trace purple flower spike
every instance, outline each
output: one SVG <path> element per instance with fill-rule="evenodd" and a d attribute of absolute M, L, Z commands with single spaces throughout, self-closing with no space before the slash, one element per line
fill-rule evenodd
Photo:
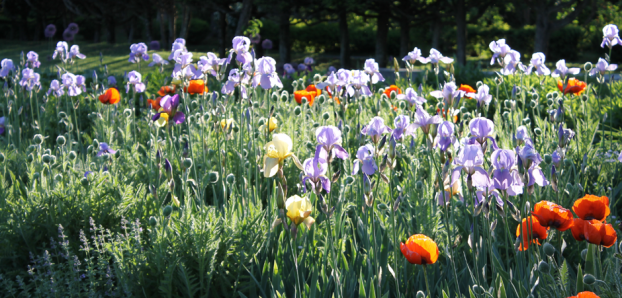
<path fill-rule="evenodd" d="M 65 30 L 63 33 L 63 39 L 66 41 L 73 41 L 74 37 L 74 34 L 69 31 Z"/>
<path fill-rule="evenodd" d="M 167 174 L 171 174 L 172 172 L 172 166 L 169 160 L 168 159 L 168 158 L 165 159 L 164 168 Z"/>
<path fill-rule="evenodd" d="M 356 175 L 361 167 L 363 173 L 369 176 L 373 175 L 378 169 L 373 157 L 374 153 L 374 147 L 370 143 L 366 145 L 362 146 L 358 149 L 357 154 L 357 158 L 354 162 L 353 170 L 352 175 Z"/>
<path fill-rule="evenodd" d="M 541 169 L 539 165 L 542 161 L 542 159 L 538 152 L 534 148 L 532 143 L 529 140 L 522 149 L 520 148 L 516 149 L 520 158 L 520 162 L 527 171 L 528 173 L 528 181 L 527 186 L 532 186 L 537 183 L 540 186 L 545 186 L 549 184 Z"/>
<path fill-rule="evenodd" d="M 411 108 L 414 105 L 419 106 L 427 102 L 428 101 L 424 98 L 418 95 L 416 91 L 412 88 L 410 87 L 405 90 L 404 94 L 398 94 L 396 98 L 400 100 L 406 100 L 409 104 Z"/>
<path fill-rule="evenodd" d="M 452 171 L 452 181 L 457 181 L 460 177 L 460 172 L 464 171 L 467 176 L 467 187 L 477 187 L 484 188 L 488 187 L 490 183 L 487 172 L 483 168 L 484 156 L 480 146 L 478 145 L 465 145 L 460 151 L 453 163 L 458 166 Z"/>
<path fill-rule="evenodd" d="M 66 31 L 68 31 L 72 33 L 74 35 L 78 34 L 79 30 L 79 28 L 78 24 L 74 23 L 70 23 L 66 29 Z"/>
<path fill-rule="evenodd" d="M 508 195 L 515 196 L 523 193 L 523 187 L 524 185 L 515 166 L 517 157 L 515 152 L 513 150 L 499 149 L 493 152 L 491 157 L 492 163 L 495 169 L 493 172 L 493 187 L 501 191 L 507 191 Z"/>
<path fill-rule="evenodd" d="M 558 132 L 558 143 L 560 148 L 563 148 L 567 146 L 574 136 L 575 132 L 570 129 L 564 129 L 563 127 L 563 123 L 559 125 Z"/>
<path fill-rule="evenodd" d="M 392 137 L 396 140 L 400 140 L 410 135 L 413 135 L 416 129 L 416 127 L 415 126 L 410 124 L 410 120 L 408 116 L 404 115 L 399 115 L 394 119 L 394 123 L 395 129 L 392 130 Z"/>
<path fill-rule="evenodd" d="M 56 26 L 54 24 L 51 24 L 47 25 L 44 31 L 44 34 L 46 38 L 52 38 L 55 34 L 57 30 Z"/>
<path fill-rule="evenodd" d="M 325 126 L 319 127 L 316 131 L 316 138 L 318 145 L 316 152 L 316 156 L 322 149 L 329 153 L 329 157 L 327 160 L 330 162 L 332 160 L 333 156 L 341 159 L 345 160 L 349 158 L 349 154 L 341 145 L 342 141 L 341 132 L 337 127 L 331 126 Z"/>
<path fill-rule="evenodd" d="M 161 49 L 161 45 L 159 41 L 155 40 L 154 40 L 150 42 L 149 47 L 150 48 L 153 50 L 157 51 Z"/>
<path fill-rule="evenodd" d="M 490 120 L 483 117 L 477 117 L 472 120 L 469 124 L 470 131 L 472 136 L 470 140 L 469 139 L 469 144 L 478 143 L 485 149 L 488 141 L 489 139 L 494 150 L 499 149 L 494 138 L 492 136 L 494 132 L 494 123 Z"/>
<path fill-rule="evenodd" d="M 383 134 L 390 132 L 389 127 L 384 124 L 384 120 L 380 117 L 376 116 L 377 117 L 372 118 L 369 124 L 362 129 L 361 132 L 364 135 L 371 137 L 372 141 L 376 144 L 379 142 Z"/>
<path fill-rule="evenodd" d="M 0 135 L 4 134 L 5 128 L 6 117 L 0 117 Z"/>
<path fill-rule="evenodd" d="M 448 149 L 450 145 L 454 143 L 456 139 L 454 135 L 454 123 L 447 121 L 445 121 L 438 126 L 438 133 L 435 140 L 435 148 L 440 148 L 440 150 L 444 152 Z"/>
<path fill-rule="evenodd" d="M 442 120 L 439 115 L 431 116 L 420 106 L 418 106 L 415 114 L 415 118 L 413 124 L 411 124 L 415 126 L 415 129 L 420 127 L 426 136 L 429 132 L 430 126 L 433 124 L 439 124 L 443 121 Z"/>

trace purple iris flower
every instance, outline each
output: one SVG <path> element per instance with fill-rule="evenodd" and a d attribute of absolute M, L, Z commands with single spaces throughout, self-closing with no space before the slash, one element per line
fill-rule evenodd
<path fill-rule="evenodd" d="M 499 72 L 503 75 L 510 75 L 514 74 L 517 70 L 520 70 L 524 72 L 527 70 L 525 66 L 520 62 L 521 55 L 518 51 L 512 50 L 508 53 L 507 53 L 504 59 L 505 67 Z"/>
<path fill-rule="evenodd" d="M 232 69 L 229 74 L 227 82 L 223 86 L 220 93 L 227 94 L 231 94 L 235 91 L 235 87 L 238 86 L 240 87 L 240 91 L 242 98 L 247 99 L 247 91 L 245 86 L 246 82 L 243 77 L 243 73 L 240 73 L 239 69 Z"/>
<path fill-rule="evenodd" d="M 152 120 L 155 121 L 159 119 L 161 114 L 164 113 L 168 114 L 169 118 L 169 124 L 171 120 L 175 124 L 182 124 L 185 120 L 185 115 L 182 111 L 177 111 L 180 103 L 179 94 L 172 95 L 174 96 L 167 95 L 161 98 L 160 101 L 161 110 L 152 117 Z"/>
<path fill-rule="evenodd" d="M 81 94 L 82 93 L 82 89 L 81 88 L 77 86 L 77 78 L 74 74 L 70 73 L 66 73 L 61 76 L 61 78 L 63 83 L 63 87 L 67 89 L 69 97 L 70 96 L 77 96 Z"/>
<path fill-rule="evenodd" d="M 524 185 L 515 166 L 516 164 L 516 154 L 513 150 L 501 149 L 496 149 L 491 156 L 491 160 L 494 168 L 492 180 L 494 188 L 501 191 L 505 190 L 511 196 L 515 196 L 523 193 L 523 187 Z"/>
<path fill-rule="evenodd" d="M 454 99 L 464 96 L 464 91 L 460 90 L 459 89 L 454 82 L 447 82 L 443 87 L 442 91 L 437 90 L 430 92 L 430 95 L 434 97 L 439 99 L 443 99 L 444 103 L 445 103 L 445 107 L 449 108 L 454 106 Z"/>
<path fill-rule="evenodd" d="M 134 88 L 134 92 L 141 93 L 145 91 L 146 87 L 144 83 L 142 83 L 142 75 L 138 72 L 134 70 L 127 74 L 127 79 L 128 81 L 126 87 L 126 93 L 129 93 L 130 87 L 131 84 Z"/>
<path fill-rule="evenodd" d="M 117 151 L 110 148 L 107 143 L 102 142 L 102 143 L 99 144 L 99 150 L 97 154 L 98 157 L 101 156 L 106 153 L 111 155 L 116 153 Z"/>
<path fill-rule="evenodd" d="M 39 68 L 41 64 L 39 60 L 39 56 L 36 52 L 32 51 L 29 51 L 26 56 L 27 56 L 27 64 L 28 64 L 30 68 Z"/>
<path fill-rule="evenodd" d="M 575 75 L 579 73 L 580 72 L 580 68 L 568 68 L 564 59 L 560 59 L 556 64 L 556 70 L 554 70 L 551 74 L 552 77 L 560 77 L 563 81 L 567 75 L 570 74 Z"/>
<path fill-rule="evenodd" d="M 410 124 L 410 120 L 408 116 L 404 115 L 399 115 L 394 119 L 394 123 L 395 129 L 391 130 L 392 136 L 395 140 L 399 140 L 410 135 L 413 135 L 416 129 L 415 125 Z M 380 117 L 375 117 L 378 118 Z"/>
<path fill-rule="evenodd" d="M 0 135 L 4 134 L 5 128 L 6 117 L 0 117 Z"/>
<path fill-rule="evenodd" d="M 348 152 L 341 146 L 342 142 L 341 131 L 337 127 L 333 126 L 323 126 L 317 128 L 315 133 L 318 144 L 316 154 L 317 155 L 320 150 L 324 150 L 329 153 L 328 161 L 332 160 L 333 155 L 338 158 L 345 160 L 349 158 Z"/>
<path fill-rule="evenodd" d="M 54 79 L 55 80 L 52 80 L 50 84 L 50 88 L 48 90 L 47 95 L 48 95 L 53 92 L 57 97 L 64 95 L 64 90 L 62 86 L 58 80 Z"/>
<path fill-rule="evenodd" d="M 460 176 L 460 172 L 464 171 L 467 176 L 467 186 L 470 187 L 474 186 L 475 187 L 484 188 L 488 187 L 490 183 L 487 172 L 483 169 L 484 155 L 479 145 L 464 145 L 460 151 L 454 162 L 455 167 L 452 173 L 452 181 L 458 181 Z"/>
<path fill-rule="evenodd" d="M 88 175 L 94 172 L 90 171 L 86 171 L 84 175 L 84 178 L 88 178 Z"/>
<path fill-rule="evenodd" d="M 116 86 L 117 82 L 115 77 L 113 76 L 109 76 L 107 80 L 108 80 L 108 84 L 111 86 Z"/>
<path fill-rule="evenodd" d="M 603 29 L 603 40 L 601 44 L 601 48 L 605 48 L 605 45 L 610 48 L 611 48 L 616 45 L 622 45 L 622 41 L 619 36 L 619 31 L 617 26 L 613 24 L 608 24 L 610 25 L 606 25 Z"/>
<path fill-rule="evenodd" d="M 618 157 L 618 161 L 621 162 L 622 162 L 622 151 L 621 151 Z M 1 135 L 1 131 L 0 133 Z"/>
<path fill-rule="evenodd" d="M 493 96 L 489 94 L 489 86 L 485 84 L 482 84 L 478 89 L 477 93 L 467 93 L 466 96 L 474 99 L 478 101 L 477 102 L 478 107 L 484 105 L 488 105 L 491 101 Z"/>
<path fill-rule="evenodd" d="M 0 69 L 0 77 L 5 78 L 9 75 L 10 72 L 15 70 L 15 67 L 12 60 L 10 59 L 6 59 L 5 57 L 0 63 L 1 68 Z"/>
<path fill-rule="evenodd" d="M 327 87 L 331 90 L 335 90 L 335 86 L 341 85 L 339 80 L 336 74 L 333 72 L 327 76 L 326 81 L 317 84 L 316 87 L 319 89 L 323 90 Z"/>
<path fill-rule="evenodd" d="M 400 100 L 406 100 L 409 104 L 411 108 L 414 104 L 418 106 L 423 104 L 427 102 L 428 101 L 424 98 L 418 95 L 416 91 L 412 88 L 411 87 L 407 88 L 403 94 L 398 94 L 396 98 Z"/>
<path fill-rule="evenodd" d="M 417 128 L 421 128 L 424 134 L 429 134 L 430 125 L 435 124 L 439 124 L 443 121 L 439 115 L 430 116 L 421 106 L 417 106 L 414 119 L 413 125 Z"/>
<path fill-rule="evenodd" d="M 20 85 L 28 91 L 32 91 L 36 86 L 40 87 L 40 75 L 33 70 L 28 68 L 24 68 L 22 71 L 22 77 L 19 83 Z"/>
<path fill-rule="evenodd" d="M 520 158 L 520 162 L 527 171 L 528 173 L 528 180 L 527 187 L 537 184 L 541 186 L 545 186 L 549 184 L 541 169 L 539 165 L 542 161 L 541 157 L 538 153 L 533 146 L 532 142 L 526 142 L 525 146 L 521 150 L 518 146 L 516 150 Z"/>
<path fill-rule="evenodd" d="M 44 34 L 46 38 L 52 38 L 55 34 L 57 29 L 55 25 L 54 24 L 51 24 L 47 25 L 44 31 Z"/>
<path fill-rule="evenodd" d="M 519 140 L 519 144 L 523 144 L 524 143 L 528 140 L 531 141 L 530 137 L 529 136 L 527 128 L 524 126 L 519 126 L 517 129 L 515 137 L 518 142 Z"/>
<path fill-rule="evenodd" d="M 183 53 L 187 52 L 187 50 L 185 44 L 185 40 L 181 38 L 178 38 L 173 42 L 171 50 L 171 54 L 169 55 L 168 60 L 174 60 L 175 56 L 178 55 L 179 55 L 179 53 Z"/>
<path fill-rule="evenodd" d="M 437 66 L 439 62 L 444 62 L 442 63 L 449 64 L 455 61 L 451 58 L 444 56 L 437 50 L 433 48 L 430 51 L 430 56 L 425 60 L 426 62 L 420 61 L 423 63 L 431 63 Z"/>
<path fill-rule="evenodd" d="M 181 50 L 177 50 L 173 55 L 173 59 L 176 63 L 173 70 L 172 77 L 179 77 L 184 73 L 184 69 L 192 63 L 193 59 L 192 60 L 193 54 L 190 52 L 185 52 Z"/>
<path fill-rule="evenodd" d="M 490 66 L 491 64 L 492 66 L 497 58 L 500 64 L 501 64 L 505 57 L 511 50 L 511 48 L 506 44 L 506 40 L 504 39 L 500 39 L 497 41 L 492 41 L 489 45 L 490 50 L 494 53 L 491 59 Z"/>
<path fill-rule="evenodd" d="M 370 120 L 369 124 L 362 129 L 361 132 L 364 135 L 371 137 L 373 143 L 377 144 L 380 140 L 383 134 L 390 132 L 389 127 L 384 124 L 384 120 L 380 117 L 376 116 Z"/>
<path fill-rule="evenodd" d="M 330 180 L 325 175 L 328 169 L 327 158 L 328 154 L 323 148 L 319 148 L 314 157 L 306 159 L 303 164 L 304 174 L 302 178 L 303 189 L 305 193 L 307 191 L 306 184 L 307 180 L 313 186 L 312 188 L 315 192 L 319 192 L 323 188 L 327 193 L 330 192 L 331 184 Z"/>
<path fill-rule="evenodd" d="M 82 92 L 86 92 L 87 91 L 86 86 L 86 79 L 85 77 L 81 75 L 77 75 L 76 78 L 76 87 L 82 90 Z"/>
<path fill-rule="evenodd" d="M 66 31 L 68 31 L 72 33 L 73 35 L 78 34 L 79 30 L 79 28 L 78 24 L 74 23 L 70 23 L 66 29 Z"/>
<path fill-rule="evenodd" d="M 590 76 L 592 76 L 598 73 L 602 75 L 603 75 L 608 71 L 613 71 L 617 69 L 617 64 L 610 64 L 605 60 L 601 58 L 599 58 L 598 62 L 595 64 L 593 69 L 589 71 Z"/>
<path fill-rule="evenodd" d="M 263 40 L 262 44 L 262 48 L 268 50 L 272 49 L 273 47 L 273 43 L 270 39 L 266 39 L 264 40 Z"/>
<path fill-rule="evenodd" d="M 231 53 L 236 52 L 236 59 L 239 63 L 244 64 L 252 61 L 253 58 L 249 51 L 250 45 L 250 38 L 243 36 L 235 36 L 232 41 L 233 47 Z"/>
<path fill-rule="evenodd" d="M 567 146 L 574 136 L 575 132 L 570 129 L 564 129 L 563 127 L 563 123 L 559 125 L 558 132 L 558 143 L 560 148 L 563 148 Z"/>
<path fill-rule="evenodd" d="M 360 94 L 364 96 L 371 96 L 372 93 L 367 85 L 369 81 L 369 76 L 365 72 L 358 70 L 353 70 L 351 76 L 347 86 L 347 91 L 350 96 L 355 96 L 355 94 Z"/>
<path fill-rule="evenodd" d="M 147 53 L 148 49 L 147 45 L 144 43 L 135 43 L 130 46 L 131 54 L 130 52 L 129 62 L 134 63 L 139 63 L 141 58 L 145 61 L 148 61 L 150 57 Z"/>
<path fill-rule="evenodd" d="M 380 81 L 384 81 L 385 80 L 381 73 L 380 74 L 378 63 L 376 63 L 374 59 L 368 59 L 365 61 L 364 72 L 367 74 L 371 77 L 371 81 L 373 85 Z"/>
<path fill-rule="evenodd" d="M 219 75 L 220 67 L 226 63 L 226 58 L 219 59 L 214 53 L 208 51 L 207 56 L 201 56 L 199 61 L 197 64 L 200 71 L 204 73 L 208 73 L 215 77 L 219 80 Z"/>
<path fill-rule="evenodd" d="M 304 65 L 306 66 L 306 70 L 310 72 L 313 71 L 311 65 L 314 64 L 314 59 L 311 57 L 306 57 L 304 60 Z"/>
<path fill-rule="evenodd" d="M 68 57 L 69 46 L 68 46 L 67 42 L 63 41 L 59 41 L 56 46 L 55 50 L 53 54 L 52 59 L 56 59 L 57 56 L 60 55 L 60 59 L 63 60 L 67 59 Z"/>
<path fill-rule="evenodd" d="M 449 121 L 444 121 L 439 125 L 437 130 L 438 132 L 435 142 L 436 144 L 435 148 L 438 147 L 444 152 L 448 149 L 450 145 L 454 143 L 456 139 L 454 135 L 454 124 Z"/>
<path fill-rule="evenodd" d="M 494 150 L 498 149 L 498 147 L 495 140 L 492 136 L 494 132 L 494 123 L 490 120 L 486 118 L 482 117 L 477 117 L 472 120 L 469 124 L 470 132 L 472 137 L 469 142 L 471 145 L 475 142 L 479 143 L 482 148 L 486 148 L 487 142 L 489 139 L 491 142 L 491 144 Z"/>
<path fill-rule="evenodd" d="M 525 72 L 527 75 L 531 74 L 533 68 L 535 68 L 536 73 L 538 76 L 547 75 L 551 74 L 550 70 L 544 65 L 546 58 L 544 54 L 540 52 L 539 52 L 532 54 L 532 58 L 529 66 Z"/>
<path fill-rule="evenodd" d="M 559 166 L 562 160 L 562 158 L 560 154 L 556 149 L 552 154 L 552 161 L 554 164 Z"/>
<path fill-rule="evenodd" d="M 255 68 L 256 72 L 253 78 L 253 87 L 257 87 L 259 84 L 265 91 L 275 86 L 283 89 L 283 85 L 278 76 L 276 72 L 276 62 L 273 58 L 269 57 L 263 57 L 255 61 Z"/>
<path fill-rule="evenodd" d="M 285 63 L 283 66 L 283 78 L 287 78 L 285 77 L 291 78 L 291 75 L 296 72 L 296 71 L 293 66 L 289 63 Z"/>
<path fill-rule="evenodd" d="M 165 172 L 169 175 L 173 174 L 172 173 L 172 166 L 169 160 L 167 159 L 169 158 L 165 158 L 164 166 Z"/>
<path fill-rule="evenodd" d="M 71 46 L 68 56 L 71 59 L 77 58 L 81 59 L 85 59 L 86 57 L 85 55 L 80 53 L 79 47 L 78 45 L 75 45 Z"/>
<path fill-rule="evenodd" d="M 148 66 L 153 67 L 151 66 L 159 65 L 161 66 L 169 64 L 169 62 L 162 58 L 159 54 L 155 53 L 153 54 L 152 55 L 152 62 L 149 63 Z"/>
<path fill-rule="evenodd" d="M 502 207 L 504 206 L 504 203 L 497 190 L 493 189 L 487 192 L 484 190 L 480 190 L 476 191 L 476 195 L 475 202 L 476 206 L 480 204 L 485 198 L 490 196 L 490 195 L 494 196 L 497 204 Z"/>
<path fill-rule="evenodd" d="M 425 57 L 422 57 L 422 53 L 420 49 L 416 47 L 414 49 L 405 56 L 404 56 L 402 60 L 405 61 L 409 62 L 411 65 L 411 66 L 415 64 L 416 61 L 419 61 L 423 63 L 427 63 L 427 61 Z"/>
<path fill-rule="evenodd" d="M 374 147 L 370 143 L 366 145 L 362 146 L 358 149 L 357 154 L 357 158 L 354 162 L 352 175 L 356 175 L 361 167 L 363 173 L 369 176 L 373 175 L 378 169 L 373 157 L 374 153 Z"/>

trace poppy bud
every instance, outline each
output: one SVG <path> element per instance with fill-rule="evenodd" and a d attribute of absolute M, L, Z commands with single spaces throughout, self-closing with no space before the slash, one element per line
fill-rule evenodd
<path fill-rule="evenodd" d="M 473 285 L 473 292 L 476 294 L 480 295 L 484 293 L 486 291 L 483 288 L 477 285 Z"/>
<path fill-rule="evenodd" d="M 163 212 L 163 216 L 167 217 L 171 215 L 172 211 L 173 211 L 172 206 L 168 205 L 164 207 Z"/>
<path fill-rule="evenodd" d="M 346 134 L 350 132 L 350 128 L 351 129 L 349 125 L 345 125 L 344 128 L 344 133 L 346 133 Z"/>
<path fill-rule="evenodd" d="M 36 134 L 33 138 L 34 143 L 38 145 L 42 144 L 42 143 L 44 139 L 42 135 L 40 134 Z"/>
<path fill-rule="evenodd" d="M 466 112 L 464 113 L 463 114 L 463 119 L 467 120 L 471 118 L 471 114 L 470 112 Z"/>
<path fill-rule="evenodd" d="M 226 178 L 226 182 L 231 185 L 235 183 L 235 175 L 233 174 L 228 174 Z"/>
<path fill-rule="evenodd" d="M 121 154 L 121 150 L 117 150 L 114 154 L 115 158 L 119 158 Z"/>
<path fill-rule="evenodd" d="M 289 98 L 289 96 L 287 92 L 288 91 L 283 91 L 281 94 L 280 98 L 282 102 L 287 102 Z"/>
<path fill-rule="evenodd" d="M 552 156 L 549 154 L 545 154 L 544 156 L 544 160 L 546 164 L 551 164 L 552 160 Z"/>
<path fill-rule="evenodd" d="M 327 112 L 326 112 L 322 114 L 322 118 L 325 120 L 328 120 L 330 118 L 330 114 Z"/>
<path fill-rule="evenodd" d="M 322 94 L 318 96 L 317 99 L 320 104 L 324 104 L 326 101 L 326 97 Z"/>
<path fill-rule="evenodd" d="M 215 152 L 216 151 L 212 149 L 208 149 L 208 157 L 210 157 L 210 158 L 214 156 Z"/>
<path fill-rule="evenodd" d="M 76 152 L 73 151 L 69 152 L 68 157 L 68 158 L 73 161 L 74 160 L 78 157 L 77 156 Z"/>
<path fill-rule="evenodd" d="M 149 219 L 149 222 L 150 226 L 155 227 L 157 224 L 157 219 L 153 216 L 152 215 Z"/>
<path fill-rule="evenodd" d="M 386 204 L 382 203 L 380 204 L 378 204 L 378 209 L 381 210 L 387 210 L 388 208 Z"/>
<path fill-rule="evenodd" d="M 581 258 L 585 261 L 587 257 L 588 250 L 587 249 L 583 249 L 585 250 L 582 250 L 581 254 Z"/>
<path fill-rule="evenodd" d="M 273 92 L 270 97 L 272 101 L 277 102 L 279 98 L 278 94 L 275 92 Z"/>
<path fill-rule="evenodd" d="M 66 118 L 67 116 L 68 115 L 64 112 L 62 111 L 58 113 L 58 117 L 61 118 Z"/>
<path fill-rule="evenodd" d="M 99 141 L 96 139 L 94 139 L 92 144 L 94 148 L 100 149 L 99 148 Z"/>
<path fill-rule="evenodd" d="M 101 154 L 101 158 L 105 161 L 109 160 L 110 158 L 110 154 L 106 153 L 102 155 Z"/>
<path fill-rule="evenodd" d="M 510 117 L 510 113 L 508 111 L 504 111 L 502 115 L 504 119 L 509 119 Z"/>
<path fill-rule="evenodd" d="M 529 125 L 531 122 L 530 118 L 528 117 L 524 118 L 522 121 L 523 125 Z"/>
<path fill-rule="evenodd" d="M 399 104 L 398 103 L 400 109 L 402 109 L 402 110 L 406 108 L 406 103 L 404 101 L 400 101 Z"/>
<path fill-rule="evenodd" d="M 596 278 L 593 275 L 589 274 L 585 274 L 583 277 L 583 283 L 589 285 L 591 285 L 595 283 L 596 282 Z"/>
<path fill-rule="evenodd" d="M 210 183 L 216 183 L 219 179 L 219 173 L 213 171 L 209 173 L 208 178 Z"/>
<path fill-rule="evenodd" d="M 233 126 L 232 130 L 234 130 L 232 131 L 236 133 L 239 132 L 239 127 L 237 126 Z"/>
<path fill-rule="evenodd" d="M 187 158 L 183 160 L 183 164 L 184 168 L 188 169 L 192 167 L 193 163 L 192 159 L 188 158 Z"/>
<path fill-rule="evenodd" d="M 34 159 L 34 157 L 33 153 L 29 153 L 31 154 L 28 154 L 27 158 L 27 162 L 31 163 Z M 5 158 L 4 154 L 0 153 L 0 163 L 4 162 Z"/>
<path fill-rule="evenodd" d="M 296 90 L 298 86 L 298 82 L 297 81 L 293 81 L 292 84 L 293 89 Z"/>
<path fill-rule="evenodd" d="M 350 185 L 354 182 L 354 178 L 351 176 L 347 176 L 345 180 L 346 185 Z"/>
<path fill-rule="evenodd" d="M 66 141 L 65 137 L 63 136 L 58 136 L 56 140 L 56 143 L 61 146 L 65 145 Z"/>
<path fill-rule="evenodd" d="M 40 173 L 39 172 L 35 172 L 33 175 L 33 179 L 37 179 L 40 178 Z"/>
<path fill-rule="evenodd" d="M 571 160 L 567 158 L 565 159 L 564 160 L 564 165 L 567 167 L 571 167 L 573 164 L 572 160 Z"/>
<path fill-rule="evenodd" d="M 460 112 L 463 114 L 467 113 L 468 111 L 468 109 L 467 108 L 463 106 L 463 107 L 460 108 Z"/>
<path fill-rule="evenodd" d="M 530 103 L 530 107 L 533 108 L 535 108 L 538 104 L 537 102 L 532 100 Z"/>
<path fill-rule="evenodd" d="M 252 107 L 256 109 L 259 108 L 259 103 L 257 102 L 253 102 L 252 106 L 254 106 Z"/>
<path fill-rule="evenodd" d="M 582 95 L 581 98 L 581 99 L 583 102 L 587 102 L 589 99 L 590 98 L 586 95 Z"/>
<path fill-rule="evenodd" d="M 550 268 L 549 264 L 544 261 L 540 261 L 540 263 L 538 265 L 538 270 L 543 273 L 546 274 L 548 274 L 550 270 Z"/>
<path fill-rule="evenodd" d="M 88 179 L 86 177 L 82 177 L 80 181 L 83 187 L 88 187 L 89 183 Z"/>
<path fill-rule="evenodd" d="M 53 158 L 52 156 L 48 154 L 44 154 L 42 157 L 42 161 L 45 163 L 51 163 L 51 162 Z"/>
<path fill-rule="evenodd" d="M 312 150 L 310 151 L 315 151 L 315 147 L 313 143 L 309 141 L 306 144 L 307 149 Z"/>
<path fill-rule="evenodd" d="M 297 116 L 301 114 L 301 109 L 298 105 L 296 108 L 295 106 L 294 113 L 296 116 Z"/>
<path fill-rule="evenodd" d="M 63 175 L 59 173 L 60 174 L 56 174 L 54 177 L 54 180 L 57 181 L 61 181 L 63 179 Z"/>
<path fill-rule="evenodd" d="M 541 136 L 542 134 L 542 130 L 540 128 L 536 128 L 534 131 L 534 132 L 536 135 L 537 136 Z"/>
<path fill-rule="evenodd" d="M 553 100 L 549 98 L 548 100 L 547 98 L 547 105 L 551 106 L 555 103 L 554 102 Z"/>
<path fill-rule="evenodd" d="M 416 298 L 424 298 L 426 297 L 424 292 L 422 291 L 418 291 L 416 294 Z"/>
<path fill-rule="evenodd" d="M 245 168 L 248 169 L 250 168 L 250 162 L 248 161 L 246 161 L 244 165 Z"/>
<path fill-rule="evenodd" d="M 423 189 L 423 182 L 421 181 L 417 181 L 416 184 L 416 189 L 420 190 Z"/>

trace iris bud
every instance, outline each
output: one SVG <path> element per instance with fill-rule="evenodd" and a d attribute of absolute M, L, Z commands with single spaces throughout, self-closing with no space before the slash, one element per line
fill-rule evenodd
<path fill-rule="evenodd" d="M 386 204 L 382 203 L 380 204 L 378 204 L 378 209 L 381 210 L 387 210 L 388 208 Z"/>
<path fill-rule="evenodd" d="M 326 112 L 322 114 L 322 118 L 325 120 L 328 120 L 330 118 L 330 114 L 327 112 Z"/>
<path fill-rule="evenodd" d="M 72 151 L 70 152 L 69 152 L 68 156 L 71 161 L 75 160 L 77 157 L 77 156 L 76 152 Z"/>
<path fill-rule="evenodd" d="M 296 116 L 297 116 L 301 114 L 301 109 L 298 105 L 296 108 L 295 106 L 294 113 Z"/>
<path fill-rule="evenodd" d="M 33 138 L 34 143 L 38 145 L 42 144 L 42 143 L 44 139 L 42 135 L 40 134 L 36 134 Z"/>
<path fill-rule="evenodd" d="M 80 183 L 81 183 L 83 187 L 87 187 L 89 184 L 89 182 L 87 178 L 86 177 L 82 177 L 84 178 L 81 178 Z"/>
<path fill-rule="evenodd" d="M 549 273 L 550 269 L 550 268 L 549 264 L 544 261 L 540 261 L 540 263 L 538 265 L 538 270 L 543 273 L 545 274 Z"/>
<path fill-rule="evenodd" d="M 168 205 L 164 207 L 163 212 L 163 216 L 167 217 L 171 215 L 172 211 L 173 211 L 172 206 Z"/>
<path fill-rule="evenodd" d="M 233 174 L 229 174 L 228 176 L 227 174 L 226 181 L 229 185 L 230 183 L 230 185 L 235 183 L 235 175 Z"/>
<path fill-rule="evenodd" d="M 583 280 L 584 284 L 591 285 L 595 283 L 596 282 L 596 278 L 592 275 L 590 274 L 586 274 L 583 276 Z"/>
<path fill-rule="evenodd" d="M 58 136 L 56 140 L 56 143 L 61 146 L 65 145 L 66 141 L 65 137 L 63 136 Z"/>

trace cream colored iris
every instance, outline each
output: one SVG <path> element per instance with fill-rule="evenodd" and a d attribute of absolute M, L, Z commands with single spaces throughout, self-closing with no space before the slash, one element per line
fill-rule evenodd
<path fill-rule="evenodd" d="M 269 132 L 271 132 L 275 130 L 278 126 L 278 122 L 276 118 L 271 116 L 268 122 L 268 126 Z"/>
<path fill-rule="evenodd" d="M 303 222 L 307 227 L 308 230 L 315 221 L 314 217 L 310 217 L 312 210 L 312 204 L 308 198 L 302 198 L 296 195 L 294 195 L 286 200 L 285 205 L 287 212 L 287 216 L 296 226 Z"/>
<path fill-rule="evenodd" d="M 288 157 L 292 156 L 294 154 L 291 152 L 293 145 L 291 138 L 285 134 L 273 134 L 273 140 L 265 145 L 266 154 L 264 158 L 264 177 L 272 177 L 278 172 L 280 164 Z"/>
<path fill-rule="evenodd" d="M 155 123 L 158 127 L 162 127 L 166 125 L 168 121 L 169 116 L 168 113 L 164 112 L 163 113 L 163 108 L 159 108 L 161 109 L 157 112 L 160 112 L 160 116 L 159 117 L 155 122 Z"/>
<path fill-rule="evenodd" d="M 222 129 L 225 130 L 230 130 L 234 125 L 234 121 L 231 117 L 230 119 L 226 119 L 221 120 L 220 124 Z"/>

